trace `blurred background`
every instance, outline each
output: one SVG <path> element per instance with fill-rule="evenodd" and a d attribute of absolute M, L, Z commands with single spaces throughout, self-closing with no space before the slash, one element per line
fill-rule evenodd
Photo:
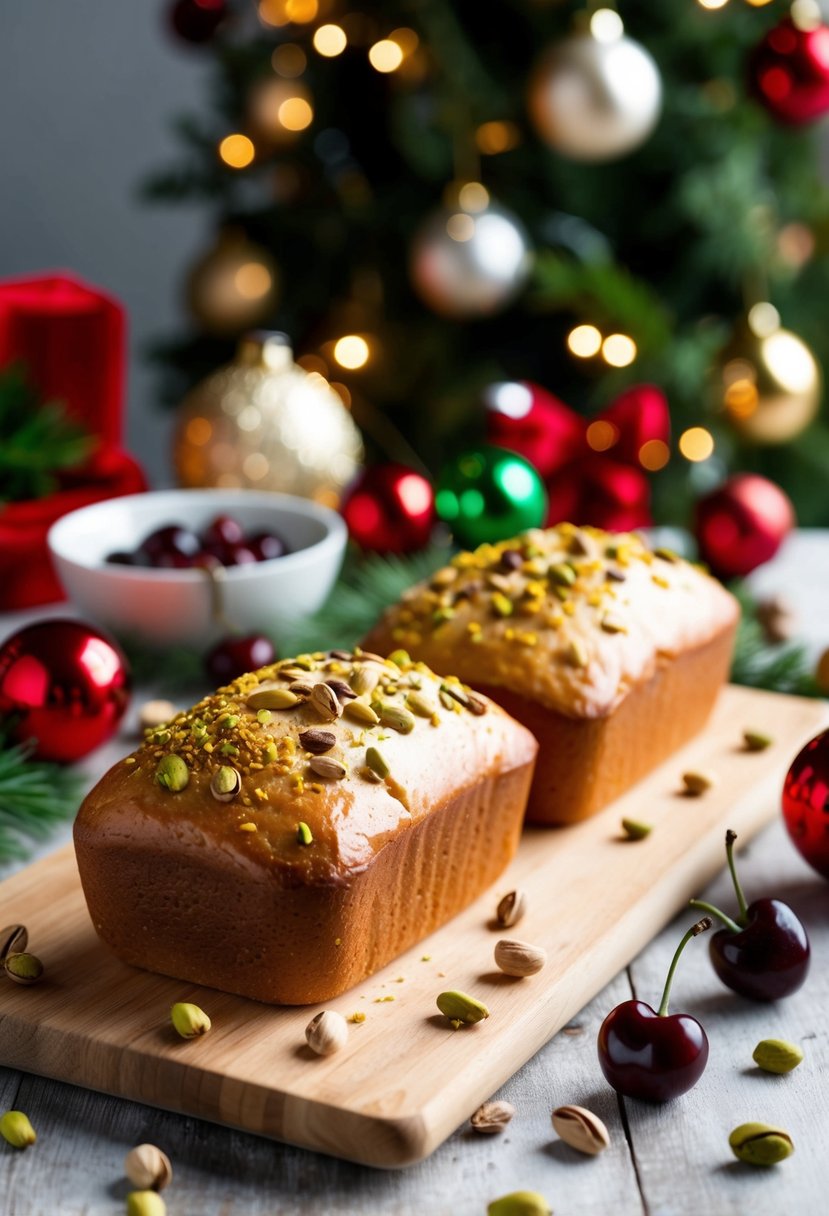
<path fill-rule="evenodd" d="M 781 490 L 804 525 L 829 522 L 829 431 L 821 405 L 829 335 L 822 311 L 829 280 L 829 198 L 821 165 L 822 117 L 829 109 L 829 31 L 816 0 L 624 0 L 512 0 L 490 5 L 442 0 L 164 0 L 138 6 L 77 1 L 72 5 L 17 5 L 3 16 L 4 190 L 0 199 L 5 276 L 23 278 L 30 307 L 36 272 L 69 271 L 125 306 L 129 337 L 125 446 L 151 483 L 287 489 L 336 505 L 351 501 L 351 536 L 365 547 L 406 552 L 424 540 L 413 518 L 436 491 L 438 512 L 462 544 L 485 540 L 493 494 L 519 501 L 511 524 L 571 517 L 611 528 L 690 523 L 701 499 L 725 486 L 735 528 L 771 510 L 782 530 Z M 513 463 L 512 490 L 499 489 L 487 443 L 519 454 L 531 467 Z M 78 416 L 77 400 L 30 367 L 36 386 Z M 237 346 L 250 329 L 284 332 L 286 343 Z M 80 422 L 98 434 L 115 400 Z M 70 464 L 58 434 L 51 449 L 56 471 Z M 728 479 L 741 472 L 760 477 L 736 495 Z M 0 400 L 8 423 L 25 399 L 12 394 Z M 29 349 L 0 338 L 3 363 Z M 385 510 L 399 536 L 376 537 Z M 31 480 L 6 498 L 35 497 Z M 724 575 L 741 571 L 706 554 Z"/>

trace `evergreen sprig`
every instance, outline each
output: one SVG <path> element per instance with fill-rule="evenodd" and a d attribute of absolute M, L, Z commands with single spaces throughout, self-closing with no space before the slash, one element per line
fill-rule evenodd
<path fill-rule="evenodd" d="M 56 824 L 71 817 L 77 808 L 83 783 L 77 773 L 58 765 L 33 759 L 31 743 L 12 745 L 0 737 L 0 862 L 25 858 L 29 852 L 26 841 L 43 840 Z"/>
<path fill-rule="evenodd" d="M 20 501 L 44 497 L 58 486 L 58 472 L 78 466 L 89 456 L 96 441 L 81 427 L 66 417 L 64 405 L 56 401 L 43 402 L 21 367 L 11 366 L 0 373 L 0 501 Z"/>

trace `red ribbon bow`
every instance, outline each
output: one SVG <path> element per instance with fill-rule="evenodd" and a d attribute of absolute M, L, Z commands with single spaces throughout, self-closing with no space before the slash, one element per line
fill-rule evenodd
<path fill-rule="evenodd" d="M 545 480 L 549 496 L 548 525 L 567 520 L 617 532 L 651 525 L 650 484 L 646 473 L 665 464 L 671 425 L 667 398 L 657 386 L 647 384 L 634 386 L 620 395 L 605 411 L 590 420 L 580 416 L 552 393 L 529 381 L 493 385 L 486 395 L 488 441 L 519 453 L 533 464 Z"/>

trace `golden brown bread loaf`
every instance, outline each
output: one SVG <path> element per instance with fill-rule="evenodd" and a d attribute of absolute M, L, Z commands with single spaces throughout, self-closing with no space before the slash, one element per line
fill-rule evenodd
<path fill-rule="evenodd" d="M 534 733 L 541 745 L 527 815 L 536 822 L 565 823 L 585 818 L 617 797 L 701 729 L 727 676 L 739 612 L 736 600 L 709 574 L 665 550 L 651 551 L 640 537 L 565 524 L 459 554 L 428 581 L 408 590 L 365 640 L 372 649 L 402 648 L 437 671 L 449 670 L 494 699 Z"/>
<path fill-rule="evenodd" d="M 81 806 L 74 833 L 80 876 L 93 923 L 103 940 L 127 963 L 271 1003 L 302 1004 L 326 1000 L 354 985 L 456 914 L 496 880 L 516 851 L 537 745 L 528 731 L 454 679 L 441 680 L 421 664 L 337 651 L 289 659 L 243 677 L 151 733 L 143 746 L 105 775 Z"/>

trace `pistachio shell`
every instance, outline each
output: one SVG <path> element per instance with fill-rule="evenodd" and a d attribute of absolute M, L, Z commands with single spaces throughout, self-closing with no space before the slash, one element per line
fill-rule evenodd
<path fill-rule="evenodd" d="M 4 961 L 8 954 L 25 952 L 28 942 L 28 935 L 25 925 L 10 925 L 0 931 L 0 962 Z"/>
<path fill-rule="evenodd" d="M 482 1134 L 497 1134 L 503 1131 L 515 1114 L 515 1109 L 510 1103 L 502 1101 L 489 1101 L 481 1105 L 473 1114 L 470 1121 L 473 1129 Z"/>
<path fill-rule="evenodd" d="M 21 985 L 30 985 L 35 983 L 41 978 L 44 968 L 40 960 L 30 953 L 20 952 L 8 954 L 4 961 L 5 974 L 8 978 Z"/>
<path fill-rule="evenodd" d="M 168 1185 L 172 1178 L 172 1168 L 168 1156 L 153 1144 L 141 1144 L 130 1150 L 125 1159 L 124 1169 L 127 1179 L 139 1190 L 147 1190 L 160 1191 Z"/>
<path fill-rule="evenodd" d="M 554 1129 L 562 1140 L 571 1147 L 587 1155 L 596 1156 L 610 1145 L 610 1138 L 607 1128 L 601 1119 L 586 1108 L 576 1105 L 564 1105 L 552 1111 L 552 1121 Z"/>
<path fill-rule="evenodd" d="M 340 1050 L 346 1045 L 348 1038 L 348 1030 L 345 1018 L 339 1013 L 329 1010 L 324 1010 L 317 1014 L 308 1024 L 305 1031 L 305 1035 L 308 1045 L 316 1054 L 324 1056 L 332 1054 Z"/>
<path fill-rule="evenodd" d="M 518 923 L 525 914 L 527 901 L 524 892 L 519 890 L 514 890 L 505 895 L 498 903 L 496 911 L 496 920 L 501 927 L 511 927 Z"/>
<path fill-rule="evenodd" d="M 508 975 L 519 978 L 531 976 L 538 973 L 544 966 L 547 960 L 546 951 L 542 948 L 523 941 L 507 939 L 502 939 L 495 945 L 494 956 L 496 964 L 502 972 Z"/>

